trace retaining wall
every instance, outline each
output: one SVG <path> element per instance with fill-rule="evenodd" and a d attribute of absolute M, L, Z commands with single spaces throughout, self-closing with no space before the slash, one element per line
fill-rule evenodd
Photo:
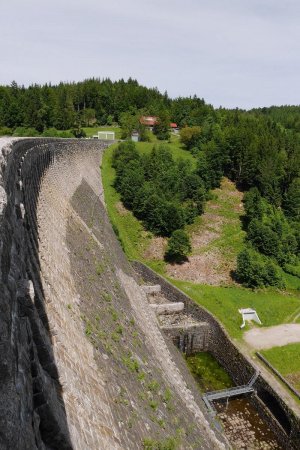
<path fill-rule="evenodd" d="M 190 355 L 196 352 L 207 351 L 209 350 L 209 342 L 210 326 L 207 322 L 203 322 L 196 325 L 191 325 L 183 327 L 179 325 L 165 326 L 161 326 L 161 328 L 168 337 L 173 341 L 174 345 L 187 355 Z"/>
<path fill-rule="evenodd" d="M 135 261 L 132 266 L 145 282 L 153 284 L 160 284 L 162 294 L 169 300 L 175 302 L 183 302 L 185 306 L 185 312 L 198 320 L 209 324 L 209 331 L 207 348 L 230 375 L 237 385 L 247 384 L 256 371 L 256 369 L 248 358 L 243 355 L 233 343 L 224 329 L 216 319 L 206 310 L 198 305 L 185 294 L 142 263 Z M 257 394 L 257 398 L 253 397 L 253 401 L 260 412 L 281 441 L 285 448 L 296 449 L 300 449 L 300 424 L 299 419 L 283 400 L 277 392 L 275 392 L 266 379 L 260 374 L 255 384 Z M 272 416 L 267 412 L 271 410 Z"/>

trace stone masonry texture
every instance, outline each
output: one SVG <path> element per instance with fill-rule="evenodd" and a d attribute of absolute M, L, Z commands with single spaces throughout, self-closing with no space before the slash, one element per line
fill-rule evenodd
<path fill-rule="evenodd" d="M 215 429 L 208 416 L 196 386 L 178 351 L 161 332 L 155 315 L 148 304 L 146 294 L 140 286 L 140 278 L 128 263 L 109 223 L 104 203 L 100 172 L 101 156 L 107 144 L 101 141 L 45 139 L 0 140 L 0 400 L 0 450 L 68 449 L 91 450 L 142 449 L 145 438 L 157 444 L 173 440 L 179 449 L 215 449 L 228 447 L 226 441 Z"/>

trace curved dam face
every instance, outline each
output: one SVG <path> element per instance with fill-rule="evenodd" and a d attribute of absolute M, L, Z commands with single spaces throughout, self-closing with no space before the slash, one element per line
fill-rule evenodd
<path fill-rule="evenodd" d="M 147 440 L 153 443 L 174 442 L 178 448 L 214 449 L 227 447 L 222 438 L 213 429 L 192 378 L 176 351 L 162 335 L 153 310 L 149 307 L 145 291 L 139 285 L 141 281 L 127 261 L 113 232 L 105 210 L 100 171 L 101 156 L 106 144 L 99 141 L 85 141 L 41 139 L 14 141 L 0 140 L 0 272 L 1 293 L 0 314 L 0 449 L 141 449 Z"/>

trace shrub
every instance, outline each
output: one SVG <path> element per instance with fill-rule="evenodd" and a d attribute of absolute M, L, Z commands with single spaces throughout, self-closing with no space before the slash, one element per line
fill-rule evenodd
<path fill-rule="evenodd" d="M 264 210 L 263 205 L 263 203 L 261 195 L 258 189 L 255 187 L 256 188 L 252 188 L 247 192 L 245 193 L 243 201 L 245 210 L 247 223 L 251 222 L 252 219 L 255 219 L 262 220 Z"/>
<path fill-rule="evenodd" d="M 80 128 L 77 128 L 72 130 L 72 134 L 77 138 L 85 138 L 86 136 L 86 131 L 85 133 L 84 129 Z"/>
<path fill-rule="evenodd" d="M 39 136 L 39 132 L 34 128 L 19 127 L 15 129 L 13 133 L 13 136 L 20 137 L 35 137 Z"/>
<path fill-rule="evenodd" d="M 59 131 L 58 134 L 59 137 L 62 138 L 74 138 L 74 136 L 72 132 L 70 131 Z"/>
<path fill-rule="evenodd" d="M 202 135 L 201 128 L 198 126 L 195 126 L 191 127 L 185 127 L 181 129 L 180 134 L 180 139 L 181 141 L 189 150 L 195 147 L 197 147 L 201 139 L 201 133 Z"/>
<path fill-rule="evenodd" d="M 237 267 L 236 274 L 239 281 L 247 287 L 254 287 L 275 286 L 280 288 L 284 288 L 284 283 L 278 267 L 271 259 L 264 257 L 254 250 L 250 248 L 247 248 L 240 252 L 237 259 Z"/>
<path fill-rule="evenodd" d="M 178 440 L 175 438 L 168 437 L 170 438 L 167 438 L 162 441 L 154 440 L 150 438 L 147 438 L 143 440 L 143 449 L 146 450 L 176 450 L 176 449 L 178 445 Z"/>
<path fill-rule="evenodd" d="M 176 262 L 180 262 L 184 261 L 191 250 L 191 246 L 190 239 L 186 232 L 183 230 L 175 230 L 172 234 L 169 240 L 168 245 L 165 256 L 167 260 Z"/>
<path fill-rule="evenodd" d="M 117 174 L 118 174 L 124 170 L 125 169 L 128 162 L 134 160 L 139 160 L 139 154 L 133 141 L 127 141 L 121 143 L 114 149 L 113 153 L 112 162 L 112 167 L 116 168 Z"/>
<path fill-rule="evenodd" d="M 54 128 L 45 129 L 42 134 L 43 137 L 58 137 L 59 135 L 59 133 L 57 129 L 53 127 Z"/>
<path fill-rule="evenodd" d="M 11 128 L 4 126 L 2 127 L 0 127 L 0 136 L 8 136 L 12 135 L 13 132 Z"/>
<path fill-rule="evenodd" d="M 276 256 L 278 252 L 279 248 L 279 242 L 278 235 L 272 230 L 270 226 L 266 225 L 255 219 L 254 218 L 249 225 L 247 238 L 252 244 L 255 248 L 266 255 L 272 256 Z"/>

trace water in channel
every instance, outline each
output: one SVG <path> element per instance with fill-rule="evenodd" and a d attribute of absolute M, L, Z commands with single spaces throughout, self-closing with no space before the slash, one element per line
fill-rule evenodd
<path fill-rule="evenodd" d="M 282 450 L 274 434 L 265 422 L 262 420 L 254 406 L 250 402 L 249 397 L 231 398 L 227 401 L 214 402 L 214 406 L 218 413 L 217 417 L 222 424 L 225 435 L 234 449 L 261 450 Z M 233 382 L 225 370 L 219 364 L 211 354 L 207 353 L 199 353 L 186 357 L 187 363 L 202 393 L 210 391 L 228 388 L 233 386 Z"/>

